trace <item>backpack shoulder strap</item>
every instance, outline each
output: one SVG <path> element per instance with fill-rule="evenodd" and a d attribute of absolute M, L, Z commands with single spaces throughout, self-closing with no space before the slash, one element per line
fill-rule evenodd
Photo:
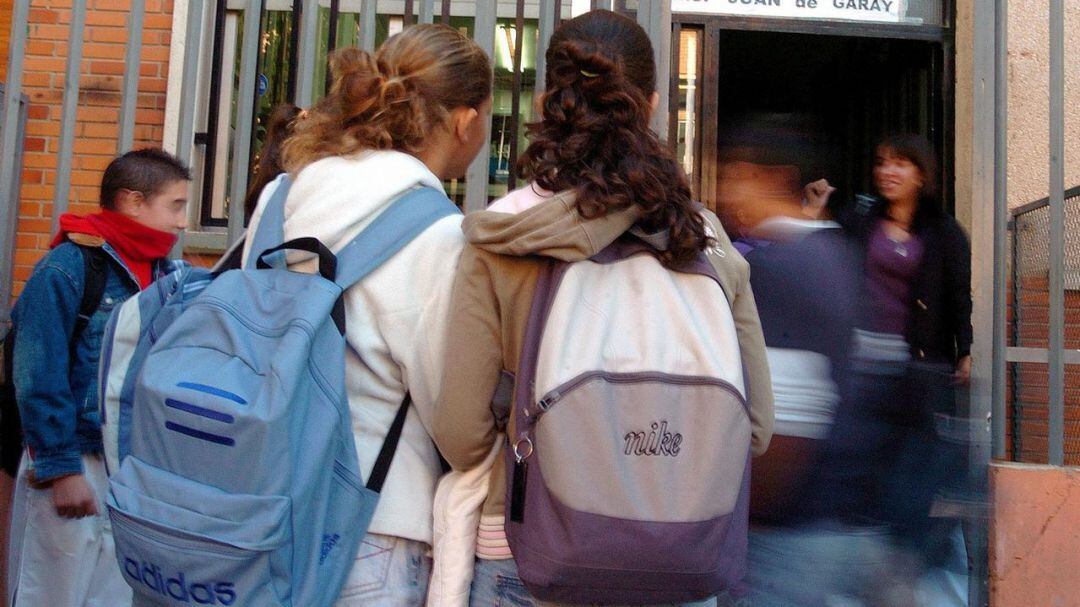
<path fill-rule="evenodd" d="M 442 191 L 428 187 L 420 187 L 409 191 L 400 197 L 381 213 L 359 234 L 336 254 L 338 263 L 336 283 L 345 289 L 354 285 L 399 251 L 426 229 L 440 219 L 460 212 Z"/>
<path fill-rule="evenodd" d="M 376 493 L 380 493 L 387 476 L 402 434 L 407 415 L 408 409 L 411 403 L 411 395 L 407 393 L 400 405 L 382 446 L 365 487 Z"/>
<path fill-rule="evenodd" d="M 287 173 L 283 173 L 268 184 L 266 188 L 275 187 L 270 198 L 264 207 L 254 234 L 249 230 L 247 237 L 251 239 L 249 258 L 244 265 L 245 269 L 254 269 L 258 258 L 262 252 L 281 244 L 284 239 L 284 214 L 285 204 L 292 182 Z"/>
<path fill-rule="evenodd" d="M 107 254 L 100 248 L 79 245 L 84 260 L 84 286 L 77 318 L 73 335 L 73 341 L 77 340 L 99 306 L 105 290 L 107 280 L 108 264 Z"/>

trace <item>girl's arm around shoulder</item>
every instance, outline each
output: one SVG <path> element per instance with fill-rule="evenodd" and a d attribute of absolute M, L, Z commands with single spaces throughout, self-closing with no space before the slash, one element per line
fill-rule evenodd
<path fill-rule="evenodd" d="M 754 296 L 750 284 L 750 266 L 734 247 L 716 216 L 706 210 L 707 226 L 716 243 L 709 256 L 721 279 L 730 304 L 738 338 L 745 382 L 745 388 L 752 430 L 751 451 L 756 456 L 765 452 L 772 437 L 774 421 L 774 400 L 764 338 Z"/>
<path fill-rule="evenodd" d="M 442 387 L 434 412 L 433 436 L 440 451 L 454 469 L 467 470 L 480 464 L 490 452 L 497 433 L 490 405 L 503 368 L 502 335 L 499 304 L 493 283 L 491 263 L 494 256 L 467 245 L 461 256 L 452 291 Z"/>

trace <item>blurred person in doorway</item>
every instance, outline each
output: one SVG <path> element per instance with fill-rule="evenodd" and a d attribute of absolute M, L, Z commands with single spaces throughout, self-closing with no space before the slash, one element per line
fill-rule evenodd
<path fill-rule="evenodd" d="M 932 507 L 942 488 L 956 483 L 967 468 L 962 446 L 945 439 L 938 429 L 957 417 L 955 386 L 968 384 L 971 369 L 970 348 L 972 342 L 969 240 L 958 224 L 942 207 L 936 158 L 928 141 L 917 135 L 896 135 L 883 140 L 875 150 L 873 181 L 878 196 L 860 196 L 838 214 L 838 220 L 859 244 L 866 293 L 855 334 L 847 397 L 841 400 L 823 460 L 822 500 L 846 522 L 886 524 L 896 545 L 934 570 L 944 568 L 951 574 L 946 583 L 922 591 L 926 605 L 967 604 L 967 566 L 956 520 L 939 521 L 930 515 Z M 823 209 L 834 189 L 822 179 L 805 188 L 808 209 Z"/>
<path fill-rule="evenodd" d="M 749 264 L 766 343 L 775 400 L 775 430 L 770 450 L 755 461 L 752 472 L 748 575 L 751 605 L 767 607 L 813 607 L 840 602 L 856 605 L 912 605 L 913 592 L 909 568 L 899 567 L 881 527 L 856 528 L 829 522 L 835 515 L 819 498 L 822 458 L 847 383 L 852 337 L 859 308 L 863 280 L 856 243 L 836 222 L 822 217 L 821 209 L 804 205 L 800 167 L 792 163 L 799 142 L 761 121 L 749 120 L 741 129 L 756 134 L 751 139 L 769 144 L 741 144 L 726 151 L 718 183 L 718 208 L 737 248 Z"/>

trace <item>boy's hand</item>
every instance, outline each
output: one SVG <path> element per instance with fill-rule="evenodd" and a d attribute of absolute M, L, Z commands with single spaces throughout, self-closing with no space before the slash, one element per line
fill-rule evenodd
<path fill-rule="evenodd" d="M 97 502 L 95 493 L 82 474 L 63 477 L 52 482 L 52 490 L 53 502 L 58 515 L 65 518 L 81 518 L 98 514 Z"/>

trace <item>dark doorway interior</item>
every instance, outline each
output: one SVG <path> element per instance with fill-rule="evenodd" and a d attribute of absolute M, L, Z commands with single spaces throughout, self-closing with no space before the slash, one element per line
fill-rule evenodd
<path fill-rule="evenodd" d="M 765 157 L 742 158 L 770 164 L 797 164 L 806 182 L 823 175 L 847 193 L 869 192 L 873 145 L 888 133 L 913 132 L 925 135 L 935 146 L 941 159 L 952 152 L 945 149 L 946 103 L 952 103 L 943 76 L 944 58 L 940 42 L 767 32 L 721 30 L 719 36 L 718 161 L 752 152 Z M 941 171 L 946 207 L 952 209 L 952 174 L 948 164 Z"/>

